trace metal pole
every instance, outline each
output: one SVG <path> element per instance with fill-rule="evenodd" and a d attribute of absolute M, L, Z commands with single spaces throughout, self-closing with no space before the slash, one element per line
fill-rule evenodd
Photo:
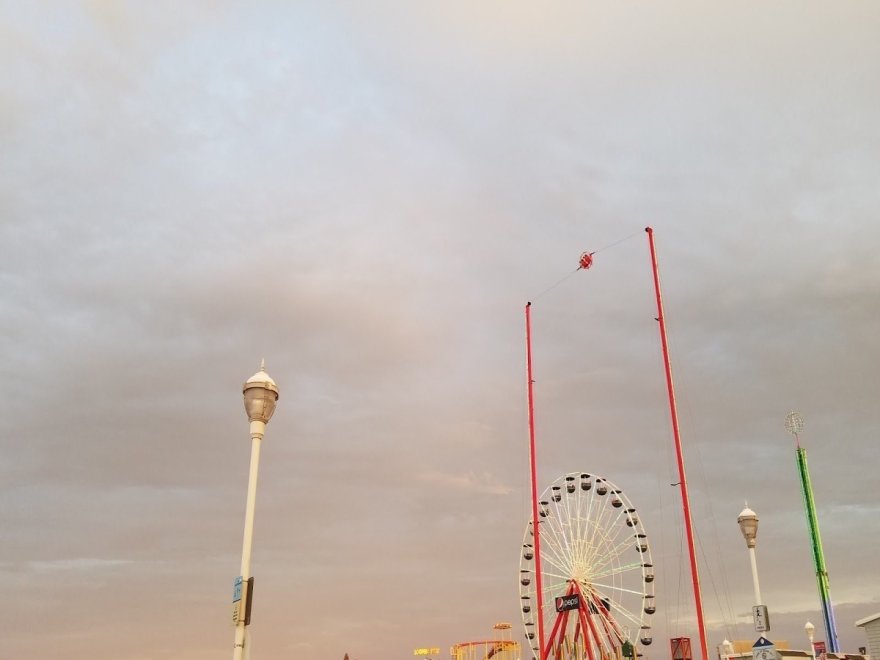
<path fill-rule="evenodd" d="M 702 603 L 692 523 L 679 428 L 671 367 L 670 363 L 657 259 L 654 243 L 652 227 L 644 229 L 648 234 L 658 315 L 656 319 L 659 323 L 661 341 L 665 370 L 671 419 L 677 459 L 685 527 L 688 544 L 693 588 L 702 659 L 709 660 L 706 633 L 704 623 Z"/>
<path fill-rule="evenodd" d="M 754 592 L 755 593 L 756 605 L 763 605 L 760 591 L 757 567 L 756 558 L 756 551 L 754 546 L 750 546 L 749 550 L 753 582 Z"/>
<path fill-rule="evenodd" d="M 830 597 L 828 574 L 826 568 L 808 467 L 807 465 L 806 450 L 800 446 L 799 442 L 796 450 L 798 468 L 801 480 L 805 508 L 808 520 L 810 534 L 818 587 L 823 614 L 823 622 L 825 627 L 828 650 L 834 653 L 839 653 L 839 646 L 833 610 Z"/>
<path fill-rule="evenodd" d="M 266 424 L 258 420 L 252 420 L 250 424 L 250 432 L 252 444 L 246 508 L 242 550 L 241 573 L 243 580 L 243 588 L 247 590 L 247 581 L 251 577 L 250 573 L 256 494 L 258 475 L 261 441 L 264 435 Z M 236 624 L 233 660 L 243 660 L 246 641 L 246 626 L 243 611 Z"/>
<path fill-rule="evenodd" d="M 530 301 L 525 308 L 526 327 L 527 361 L 528 418 L 529 430 L 532 507 L 532 527 L 534 542 L 534 552 L 537 600 L 538 642 L 540 660 L 545 660 L 545 647 L 543 613 L 543 595 L 540 548 L 540 529 L 538 511 L 538 503 L 534 407 L 532 362 Z"/>

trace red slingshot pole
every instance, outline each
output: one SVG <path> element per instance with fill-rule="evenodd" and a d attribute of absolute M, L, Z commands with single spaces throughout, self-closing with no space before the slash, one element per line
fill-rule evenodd
<path fill-rule="evenodd" d="M 688 545 L 694 596 L 702 659 L 708 660 L 708 649 L 703 614 L 701 593 L 696 558 L 693 530 L 679 428 L 671 366 L 670 363 L 657 260 L 652 227 L 646 227 L 650 249 L 659 325 L 672 426 L 675 444 L 685 526 Z"/>
<path fill-rule="evenodd" d="M 543 594 L 540 547 L 540 527 L 538 513 L 538 501 L 534 412 L 531 337 L 531 322 L 530 317 L 531 301 L 525 306 L 526 331 L 528 412 L 531 480 L 532 506 L 532 527 L 534 542 L 534 550 L 537 602 L 538 639 L 539 655 L 540 660 L 545 660 L 545 646 L 543 612 Z"/>

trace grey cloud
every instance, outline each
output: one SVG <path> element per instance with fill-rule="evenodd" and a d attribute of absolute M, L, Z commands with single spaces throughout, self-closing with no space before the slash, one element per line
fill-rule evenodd
<path fill-rule="evenodd" d="M 525 425 L 523 305 L 533 299 L 540 479 L 578 469 L 603 474 L 622 487 L 638 507 L 655 546 L 661 612 L 656 635 L 694 633 L 685 587 L 679 507 L 645 238 L 645 224 L 656 230 L 688 463 L 713 637 L 750 635 L 742 616 L 751 603 L 748 564 L 734 519 L 745 498 L 761 514 L 761 581 L 780 636 L 795 641 L 816 600 L 792 445 L 781 420 L 792 406 L 801 409 L 831 577 L 846 648 L 863 643 L 850 622 L 877 610 L 860 571 L 876 539 L 873 458 L 878 267 L 875 254 L 878 146 L 876 9 L 871 5 L 706 8 L 690 2 L 637 10 L 578 2 L 540 8 L 514 3 L 256 5 L 246 10 L 224 3 L 142 6 L 94 2 L 59 8 L 17 7 L 2 29 L 0 208 L 0 340 L 5 358 L 0 464 L 6 577 L 12 575 L 9 652 L 89 658 L 96 638 L 113 658 L 210 657 L 228 650 L 228 585 L 237 570 L 249 446 L 239 387 L 265 356 L 282 395 L 264 443 L 254 549 L 259 598 L 254 650 L 266 657 L 371 657 L 488 636 L 496 619 L 518 620 L 515 574 L 529 497 Z M 592 270 L 571 275 L 581 251 L 599 250 Z M 85 630 L 69 617 L 72 610 L 91 613 Z"/>

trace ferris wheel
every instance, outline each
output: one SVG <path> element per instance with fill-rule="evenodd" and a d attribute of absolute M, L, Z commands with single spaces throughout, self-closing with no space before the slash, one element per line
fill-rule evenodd
<path fill-rule="evenodd" d="M 527 526 L 524 535 L 519 574 L 521 605 L 525 634 L 535 659 L 605 660 L 639 656 L 638 648 L 652 643 L 650 620 L 655 611 L 653 586 L 654 572 L 648 540 L 636 510 L 620 489 L 603 477 L 579 472 L 561 476 L 541 495 L 539 507 L 539 533 L 543 610 L 539 613 L 534 535 L 531 521 Z M 544 630 L 545 642 L 544 658 L 539 658 L 539 616 Z"/>

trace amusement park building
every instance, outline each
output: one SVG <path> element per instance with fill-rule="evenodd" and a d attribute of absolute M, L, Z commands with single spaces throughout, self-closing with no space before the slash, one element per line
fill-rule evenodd
<path fill-rule="evenodd" d="M 871 658 L 876 659 L 880 659 L 880 612 L 855 622 L 855 626 L 864 628 L 867 638 L 867 651 Z"/>
<path fill-rule="evenodd" d="M 738 640 L 731 643 L 734 653 L 728 655 L 724 653 L 722 647 L 718 646 L 718 660 L 752 660 L 754 656 L 751 642 L 747 640 Z M 775 642 L 776 650 L 776 656 L 778 660 L 815 660 L 815 656 L 807 651 L 789 649 L 789 643 L 785 641 Z M 858 654 L 834 653 L 824 653 L 824 660 L 868 660 L 868 658 L 877 656 L 866 656 Z M 880 614 L 877 614 L 878 621 L 880 621 Z"/>

